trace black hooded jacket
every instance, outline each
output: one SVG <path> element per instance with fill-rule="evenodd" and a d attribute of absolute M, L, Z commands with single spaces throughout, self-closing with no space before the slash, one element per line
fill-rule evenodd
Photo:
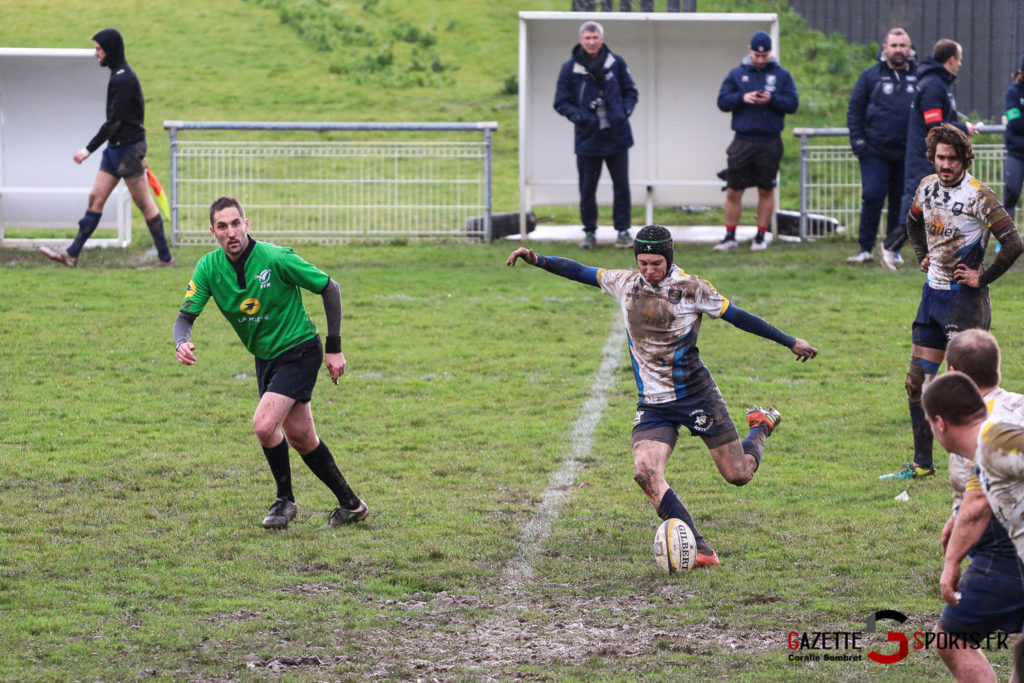
<path fill-rule="evenodd" d="M 117 147 L 133 144 L 145 140 L 144 117 L 144 102 L 141 86 L 137 77 L 125 58 L 123 38 L 117 30 L 109 28 L 96 33 L 92 39 L 97 42 L 107 55 L 102 65 L 110 69 L 111 73 L 108 85 L 106 107 L 106 121 L 85 148 L 91 153 L 100 147 L 106 140 L 110 146 Z"/>

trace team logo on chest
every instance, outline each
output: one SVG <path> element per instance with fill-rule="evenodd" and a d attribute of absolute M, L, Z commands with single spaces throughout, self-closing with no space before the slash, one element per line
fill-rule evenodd
<path fill-rule="evenodd" d="M 260 289 L 267 288 L 271 286 L 271 277 L 272 271 L 268 268 L 257 274 L 253 276 L 253 279 L 260 281 Z"/>
<path fill-rule="evenodd" d="M 261 302 L 256 298 L 247 298 L 241 302 L 239 308 L 240 312 L 246 315 L 252 316 L 257 315 L 261 308 Z"/>

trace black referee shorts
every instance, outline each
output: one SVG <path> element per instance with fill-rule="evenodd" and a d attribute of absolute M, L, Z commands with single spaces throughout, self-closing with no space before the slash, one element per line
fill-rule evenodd
<path fill-rule="evenodd" d="M 255 363 L 259 393 L 261 397 L 267 391 L 283 395 L 301 402 L 309 402 L 311 397 L 324 356 L 321 340 L 319 335 L 300 343 L 271 360 L 256 358 Z"/>

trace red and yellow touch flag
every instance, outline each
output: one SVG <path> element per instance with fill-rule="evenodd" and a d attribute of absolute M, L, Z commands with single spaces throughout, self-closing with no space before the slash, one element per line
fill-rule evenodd
<path fill-rule="evenodd" d="M 158 179 L 147 164 L 146 167 L 147 180 L 153 194 L 159 210 L 165 220 L 170 220 L 170 215 L 169 204 L 165 193 Z"/>

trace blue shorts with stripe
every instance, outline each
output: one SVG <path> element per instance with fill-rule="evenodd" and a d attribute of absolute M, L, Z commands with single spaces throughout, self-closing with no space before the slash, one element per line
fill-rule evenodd
<path fill-rule="evenodd" d="M 916 345 L 934 349 L 945 349 L 950 338 L 957 333 L 966 329 L 976 328 L 988 330 L 991 322 L 991 310 L 988 287 L 972 288 L 961 285 L 949 290 L 932 289 L 926 283 L 923 288 L 921 300 L 912 328 L 912 342 Z"/>
<path fill-rule="evenodd" d="M 717 385 L 712 381 L 706 388 L 676 401 L 659 404 L 638 403 L 633 423 L 632 442 L 651 440 L 665 443 L 674 449 L 680 427 L 686 427 L 692 436 L 701 436 L 710 449 L 739 438 L 736 428 L 727 410 L 725 402 Z"/>

